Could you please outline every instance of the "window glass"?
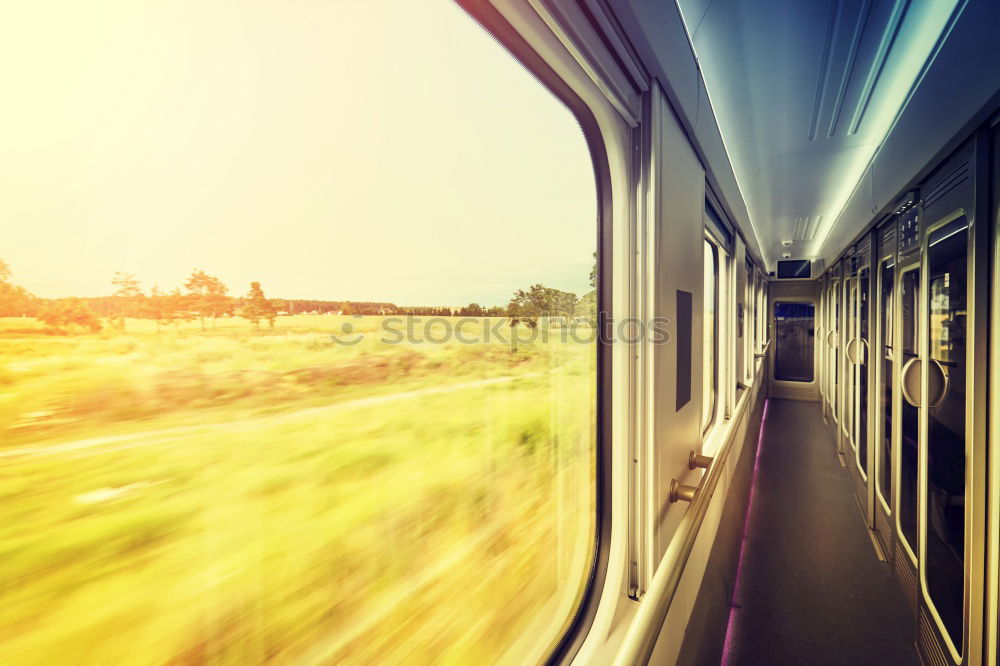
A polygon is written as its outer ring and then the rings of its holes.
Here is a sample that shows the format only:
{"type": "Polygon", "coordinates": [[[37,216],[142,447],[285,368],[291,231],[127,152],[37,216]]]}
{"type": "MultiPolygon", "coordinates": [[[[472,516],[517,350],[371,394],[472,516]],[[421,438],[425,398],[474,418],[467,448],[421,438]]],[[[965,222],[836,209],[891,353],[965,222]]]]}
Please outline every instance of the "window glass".
{"type": "Polygon", "coordinates": [[[930,365],[928,371],[940,371],[946,379],[943,396],[936,400],[928,395],[927,468],[923,525],[926,533],[925,572],[928,592],[954,644],[960,646],[963,633],[964,555],[966,503],[966,401],[968,286],[968,264],[967,259],[968,225],[966,218],[962,217],[931,233],[928,242],[928,318],[930,365]]]}
{"type": "Polygon", "coordinates": [[[777,302],[774,306],[775,350],[775,379],[785,381],[812,382],[814,374],[814,305],[810,303],[797,303],[777,302]]]}
{"type": "Polygon", "coordinates": [[[744,308],[744,320],[742,327],[744,350],[744,362],[743,367],[744,379],[747,383],[752,379],[753,366],[753,358],[754,350],[752,344],[753,336],[752,332],[753,320],[753,310],[751,294],[752,276],[752,271],[748,265],[745,270],[745,281],[743,298],[744,308]]]}
{"type": "Polygon", "coordinates": [[[857,463],[863,475],[867,475],[868,439],[868,374],[867,367],[869,352],[869,335],[868,316],[870,272],[869,267],[863,267],[859,269],[858,286],[858,321],[857,325],[858,337],[862,342],[857,344],[861,362],[856,367],[858,388],[857,392],[858,412],[856,441],[857,439],[857,463]]]}
{"type": "Polygon", "coordinates": [[[702,342],[703,356],[703,375],[702,379],[703,391],[702,430],[706,429],[713,419],[716,407],[717,367],[718,362],[716,341],[717,331],[717,313],[718,285],[717,287],[718,256],[716,248],[710,241],[704,240],[704,293],[703,338],[702,342]]]}
{"type": "Polygon", "coordinates": [[[882,499],[888,507],[892,507],[892,424],[893,414],[892,391],[894,373],[893,334],[893,304],[895,263],[894,259],[885,259],[880,266],[879,318],[881,326],[881,353],[874,357],[874,362],[883,364],[879,375],[879,405],[882,417],[878,426],[880,430],[876,435],[876,441],[881,443],[880,450],[877,455],[878,465],[877,486],[882,499]]]}
{"type": "Polygon", "coordinates": [[[830,360],[830,364],[832,372],[832,385],[831,398],[833,410],[833,418],[837,421],[839,400],[838,394],[840,373],[839,372],[838,354],[841,322],[840,303],[840,282],[836,281],[831,288],[831,297],[833,313],[832,316],[832,325],[834,333],[832,337],[833,341],[833,346],[829,348],[830,360]]]}
{"type": "MultiPolygon", "coordinates": [[[[898,516],[900,532],[905,545],[915,554],[917,549],[916,533],[917,529],[917,478],[919,425],[918,420],[919,410],[904,399],[901,402],[900,425],[901,430],[898,516]]],[[[918,356],[919,321],[917,316],[919,300],[920,280],[920,269],[912,269],[901,273],[900,296],[900,324],[901,342],[900,369],[905,368],[907,363],[918,356]]]]}
{"type": "Polygon", "coordinates": [[[596,503],[596,193],[590,152],[574,115],[454,3],[141,0],[97,3],[32,2],[11,7],[0,26],[5,126],[0,183],[0,219],[6,220],[0,266],[0,576],[0,653],[5,664],[242,664],[538,663],[558,639],[583,595],[594,555],[596,503]]]}
{"type": "Polygon", "coordinates": [[[853,450],[857,448],[854,426],[857,408],[856,395],[858,376],[857,367],[848,360],[846,354],[848,343],[857,336],[857,318],[856,314],[857,298],[857,290],[856,279],[845,280],[846,293],[845,298],[846,309],[845,316],[846,333],[843,338],[840,357],[845,369],[844,404],[844,425],[849,436],[848,441],[853,450]]]}

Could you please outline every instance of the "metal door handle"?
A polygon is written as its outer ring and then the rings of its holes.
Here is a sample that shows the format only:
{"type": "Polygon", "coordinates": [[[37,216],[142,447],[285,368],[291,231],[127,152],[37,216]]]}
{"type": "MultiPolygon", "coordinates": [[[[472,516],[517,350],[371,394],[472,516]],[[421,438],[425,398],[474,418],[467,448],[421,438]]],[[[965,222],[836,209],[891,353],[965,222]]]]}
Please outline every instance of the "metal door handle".
{"type": "Polygon", "coordinates": [[[845,348],[845,353],[849,361],[855,365],[863,365],[866,361],[869,349],[868,342],[862,338],[858,337],[849,341],[845,348]],[[860,343],[859,347],[851,346],[855,343],[860,343]]]}
{"type": "MultiPolygon", "coordinates": [[[[922,407],[921,379],[920,372],[922,365],[920,359],[912,357],[903,367],[901,374],[901,386],[903,396],[909,404],[915,407],[922,407]]],[[[937,359],[931,359],[928,371],[928,392],[929,398],[927,406],[931,408],[939,406],[947,396],[950,386],[950,379],[944,366],[937,359]]]]}
{"type": "Polygon", "coordinates": [[[942,403],[947,395],[950,385],[950,381],[947,371],[941,363],[937,359],[932,359],[929,365],[928,380],[928,395],[933,397],[928,399],[928,407],[932,408],[936,407],[942,403]]]}
{"type": "Polygon", "coordinates": [[[900,372],[900,383],[903,398],[913,407],[920,407],[922,399],[921,393],[920,374],[921,363],[919,358],[910,358],[903,366],[900,372]]]}

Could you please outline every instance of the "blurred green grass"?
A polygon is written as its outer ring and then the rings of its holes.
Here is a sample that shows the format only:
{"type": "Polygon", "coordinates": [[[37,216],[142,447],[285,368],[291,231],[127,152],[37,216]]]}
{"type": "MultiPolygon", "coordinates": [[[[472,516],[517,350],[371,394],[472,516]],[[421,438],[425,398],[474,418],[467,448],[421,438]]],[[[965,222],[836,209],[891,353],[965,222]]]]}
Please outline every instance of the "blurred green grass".
{"type": "Polygon", "coordinates": [[[540,659],[581,591],[590,557],[594,504],[595,346],[552,338],[511,349],[505,344],[386,345],[378,341],[380,319],[298,315],[258,334],[237,318],[203,334],[195,326],[158,333],[144,322],[128,322],[127,333],[62,336],[25,333],[26,320],[0,320],[0,555],[0,652],[10,664],[523,663],[540,659]],[[354,347],[331,345],[328,337],[348,320],[370,336],[354,347]],[[118,436],[75,447],[66,443],[118,436]]]}

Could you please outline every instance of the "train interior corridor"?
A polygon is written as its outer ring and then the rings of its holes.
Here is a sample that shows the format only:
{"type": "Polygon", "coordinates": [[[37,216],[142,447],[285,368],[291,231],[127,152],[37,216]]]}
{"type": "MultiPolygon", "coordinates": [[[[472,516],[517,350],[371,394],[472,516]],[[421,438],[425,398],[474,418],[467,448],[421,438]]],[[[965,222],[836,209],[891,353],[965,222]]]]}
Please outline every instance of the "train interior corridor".
{"type": "Polygon", "coordinates": [[[0,435],[0,666],[1000,666],[1000,0],[101,0],[0,2],[0,435]]]}
{"type": "Polygon", "coordinates": [[[912,615],[887,563],[880,559],[864,524],[860,506],[855,499],[852,480],[836,454],[834,430],[825,423],[819,403],[773,398],[767,402],[756,461],[734,596],[722,661],[727,666],[868,664],[901,665],[920,663],[910,639],[912,615]]]}

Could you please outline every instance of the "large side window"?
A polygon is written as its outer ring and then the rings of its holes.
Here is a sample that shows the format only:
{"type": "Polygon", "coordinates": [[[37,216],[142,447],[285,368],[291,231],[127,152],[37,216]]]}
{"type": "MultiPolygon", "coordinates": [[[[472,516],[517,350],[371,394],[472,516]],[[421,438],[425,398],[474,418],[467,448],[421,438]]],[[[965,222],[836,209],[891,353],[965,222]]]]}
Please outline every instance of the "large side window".
{"type": "Polygon", "coordinates": [[[0,651],[6,664],[243,664],[538,663],[560,639],[584,596],[595,553],[597,441],[597,201],[592,155],[574,114],[453,2],[143,2],[59,4],[23,3],[0,27],[6,127],[0,218],[7,221],[1,248],[0,361],[0,578],[4,583],[0,651]]]}
{"type": "Polygon", "coordinates": [[[744,320],[743,324],[744,344],[744,380],[748,383],[752,381],[754,369],[754,357],[755,349],[753,343],[754,311],[752,293],[753,267],[748,263],[745,268],[745,285],[743,297],[744,307],[744,320]]]}
{"type": "Polygon", "coordinates": [[[715,244],[706,239],[704,243],[704,288],[703,319],[703,372],[702,379],[703,391],[702,430],[707,429],[715,417],[717,403],[718,355],[717,338],[718,334],[719,262],[719,253],[715,244]]]}

